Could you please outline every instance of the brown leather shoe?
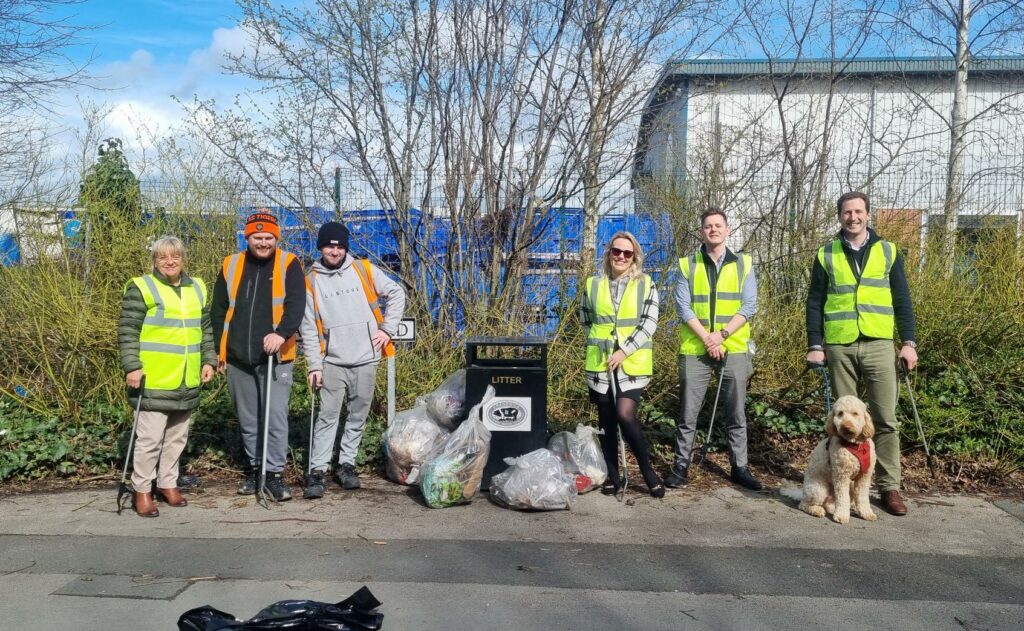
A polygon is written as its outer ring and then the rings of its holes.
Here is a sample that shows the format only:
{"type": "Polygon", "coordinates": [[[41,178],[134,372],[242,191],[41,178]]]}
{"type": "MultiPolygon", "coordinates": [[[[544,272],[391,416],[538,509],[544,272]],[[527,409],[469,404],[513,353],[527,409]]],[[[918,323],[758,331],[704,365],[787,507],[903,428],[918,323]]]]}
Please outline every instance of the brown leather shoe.
{"type": "Polygon", "coordinates": [[[892,490],[881,492],[881,502],[884,509],[893,516],[903,516],[907,514],[907,508],[902,499],[898,490],[892,490]]]}
{"type": "Polygon", "coordinates": [[[170,506],[175,507],[182,507],[187,506],[188,502],[181,494],[177,487],[165,489],[157,487],[156,491],[157,495],[170,506]]]}
{"type": "Polygon", "coordinates": [[[138,516],[150,518],[159,516],[159,512],[151,493],[135,492],[133,500],[133,507],[138,516]]]}

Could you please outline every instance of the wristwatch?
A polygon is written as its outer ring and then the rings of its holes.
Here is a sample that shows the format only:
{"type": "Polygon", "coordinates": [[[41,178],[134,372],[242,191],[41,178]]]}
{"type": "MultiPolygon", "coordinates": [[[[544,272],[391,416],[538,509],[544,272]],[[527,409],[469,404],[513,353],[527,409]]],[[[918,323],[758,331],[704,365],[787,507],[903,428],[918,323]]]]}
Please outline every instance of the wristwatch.
{"type": "Polygon", "coordinates": [[[727,339],[730,335],[730,332],[726,329],[724,328],[719,331],[723,340],[727,339]]]}
{"type": "Polygon", "coordinates": [[[907,340],[909,341],[905,341],[901,344],[904,346],[907,346],[916,350],[917,346],[916,342],[907,340]]]}

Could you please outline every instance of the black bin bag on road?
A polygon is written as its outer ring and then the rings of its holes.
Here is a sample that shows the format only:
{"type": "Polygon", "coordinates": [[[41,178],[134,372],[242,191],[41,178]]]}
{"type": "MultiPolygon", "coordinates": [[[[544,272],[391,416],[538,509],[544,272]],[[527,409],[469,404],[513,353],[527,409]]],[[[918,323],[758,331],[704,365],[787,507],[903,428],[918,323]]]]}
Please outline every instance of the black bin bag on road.
{"type": "Polygon", "coordinates": [[[253,631],[379,631],[382,627],[383,614],[374,612],[381,604],[365,585],[343,601],[333,604],[307,600],[283,600],[268,606],[251,619],[244,621],[237,619],[231,614],[206,606],[186,611],[178,620],[178,631],[209,631],[230,630],[253,631]]]}

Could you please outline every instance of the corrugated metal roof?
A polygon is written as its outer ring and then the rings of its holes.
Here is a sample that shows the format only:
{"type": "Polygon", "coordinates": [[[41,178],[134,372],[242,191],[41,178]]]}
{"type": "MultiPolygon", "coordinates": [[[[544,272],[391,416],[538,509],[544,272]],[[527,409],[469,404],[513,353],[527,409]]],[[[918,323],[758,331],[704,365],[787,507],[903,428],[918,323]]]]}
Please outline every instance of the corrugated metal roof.
{"type": "MultiPolygon", "coordinates": [[[[776,60],[759,59],[725,60],[677,60],[668,62],[665,76],[716,76],[821,75],[841,74],[867,76],[886,75],[921,74],[945,75],[954,73],[955,63],[952,58],[929,57],[925,58],[872,58],[852,60],[809,59],[805,60],[780,59],[776,60]]],[[[971,72],[996,73],[1024,73],[1024,57],[1000,57],[996,58],[972,58],[969,67],[971,72]]]]}

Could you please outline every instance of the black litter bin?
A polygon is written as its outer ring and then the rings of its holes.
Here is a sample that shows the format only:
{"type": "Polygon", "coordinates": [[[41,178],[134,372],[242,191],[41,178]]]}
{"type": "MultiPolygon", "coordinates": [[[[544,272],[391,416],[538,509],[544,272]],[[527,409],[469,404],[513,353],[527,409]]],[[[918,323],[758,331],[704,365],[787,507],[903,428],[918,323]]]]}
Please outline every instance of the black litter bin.
{"type": "Polygon", "coordinates": [[[484,423],[491,432],[490,454],[482,480],[482,488],[489,488],[491,477],[507,468],[504,458],[517,457],[547,445],[546,393],[547,389],[547,372],[546,361],[548,341],[545,337],[473,337],[466,340],[467,363],[466,386],[466,408],[481,402],[488,385],[495,388],[495,397],[482,410],[484,423]]]}

